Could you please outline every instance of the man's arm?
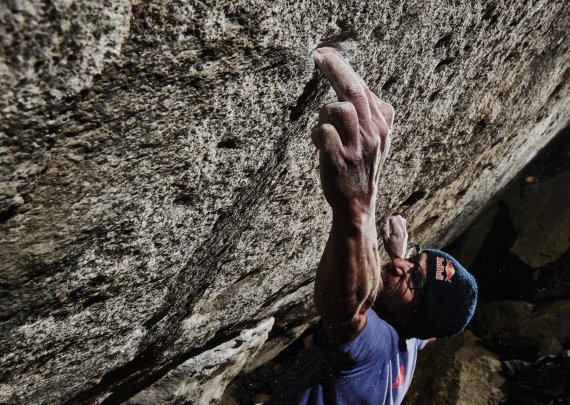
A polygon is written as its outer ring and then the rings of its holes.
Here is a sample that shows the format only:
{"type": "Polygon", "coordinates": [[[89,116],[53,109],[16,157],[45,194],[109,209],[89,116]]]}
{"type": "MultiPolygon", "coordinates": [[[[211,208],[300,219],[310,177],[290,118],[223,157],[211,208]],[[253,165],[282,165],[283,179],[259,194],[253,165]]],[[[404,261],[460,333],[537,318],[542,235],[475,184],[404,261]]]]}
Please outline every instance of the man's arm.
{"type": "Polygon", "coordinates": [[[380,263],[374,218],[374,214],[364,214],[362,220],[352,219],[348,216],[337,211],[333,215],[333,223],[327,243],[317,270],[315,285],[315,303],[317,310],[322,317],[329,340],[333,343],[338,344],[346,343],[356,338],[365,325],[366,319],[366,312],[374,302],[380,279],[380,263]]]}
{"type": "Polygon", "coordinates": [[[375,220],[375,207],[380,169],[388,153],[390,144],[390,131],[393,119],[393,109],[389,104],[381,102],[368,88],[364,82],[334,49],[322,48],[314,52],[315,61],[336,92],[340,102],[330,104],[322,108],[319,115],[319,124],[312,134],[312,138],[319,151],[321,183],[325,197],[333,211],[333,222],[328,241],[317,270],[314,295],[316,308],[322,317],[329,340],[336,344],[346,343],[357,337],[366,324],[366,312],[373,303],[380,284],[380,267],[375,220]]]}

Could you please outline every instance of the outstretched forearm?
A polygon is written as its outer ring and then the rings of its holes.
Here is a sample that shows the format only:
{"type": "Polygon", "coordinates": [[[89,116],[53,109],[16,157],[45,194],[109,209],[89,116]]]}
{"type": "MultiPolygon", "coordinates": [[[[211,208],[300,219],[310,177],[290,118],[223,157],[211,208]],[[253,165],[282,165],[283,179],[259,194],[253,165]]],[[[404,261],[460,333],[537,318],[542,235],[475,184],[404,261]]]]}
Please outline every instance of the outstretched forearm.
{"type": "Polygon", "coordinates": [[[313,55],[318,67],[332,85],[340,101],[325,105],[319,112],[319,122],[311,134],[312,140],[319,150],[319,169],[324,196],[333,211],[333,222],[329,238],[317,270],[315,285],[315,304],[323,320],[329,339],[334,343],[344,343],[356,338],[366,323],[366,311],[374,301],[380,278],[380,269],[375,222],[375,209],[379,173],[390,147],[390,133],[393,121],[394,111],[390,105],[379,100],[345,60],[335,50],[328,48],[316,49],[313,55]]]}
{"type": "Polygon", "coordinates": [[[380,263],[374,214],[361,216],[358,220],[350,220],[347,216],[333,215],[333,222],[329,237],[318,267],[315,282],[315,303],[317,310],[323,319],[329,338],[333,343],[340,344],[355,338],[365,325],[366,319],[365,314],[375,300],[380,278],[380,263]]]}

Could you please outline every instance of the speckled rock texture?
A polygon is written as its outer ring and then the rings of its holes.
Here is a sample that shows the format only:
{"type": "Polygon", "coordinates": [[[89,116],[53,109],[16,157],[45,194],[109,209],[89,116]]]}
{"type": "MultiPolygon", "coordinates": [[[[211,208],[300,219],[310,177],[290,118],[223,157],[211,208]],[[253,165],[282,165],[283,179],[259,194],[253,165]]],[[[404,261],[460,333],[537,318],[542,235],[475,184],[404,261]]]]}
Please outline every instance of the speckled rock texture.
{"type": "Polygon", "coordinates": [[[261,346],[265,343],[274,323],[274,318],[269,318],[253,328],[242,331],[239,336],[216,347],[191,358],[173,370],[169,371],[166,375],[157,382],[128,400],[127,404],[140,405],[153,405],[159,403],[183,403],[218,404],[222,397],[225,388],[234,376],[241,371],[248,360],[254,357],[261,346]]]}
{"type": "Polygon", "coordinates": [[[308,135],[320,105],[335,99],[309,55],[320,43],[338,47],[377,94],[394,105],[397,114],[393,145],[380,186],[378,222],[394,211],[407,216],[414,241],[439,248],[459,233],[491,197],[568,122],[570,114],[569,2],[565,1],[454,2],[328,1],[97,1],[4,1],[0,6],[0,403],[116,403],[125,401],[176,368],[269,319],[275,318],[268,345],[293,329],[297,335],[314,317],[310,299],[315,269],[326,238],[330,214],[319,188],[316,154],[308,135]]]}

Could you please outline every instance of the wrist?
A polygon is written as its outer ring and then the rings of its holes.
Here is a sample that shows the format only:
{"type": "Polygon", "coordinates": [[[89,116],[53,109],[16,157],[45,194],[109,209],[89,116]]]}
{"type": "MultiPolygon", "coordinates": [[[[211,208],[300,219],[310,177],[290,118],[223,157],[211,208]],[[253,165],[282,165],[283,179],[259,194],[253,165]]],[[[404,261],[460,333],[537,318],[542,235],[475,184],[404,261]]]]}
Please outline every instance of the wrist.
{"type": "Polygon", "coordinates": [[[333,227],[339,227],[349,231],[357,233],[375,231],[376,224],[375,223],[375,215],[374,210],[369,211],[371,212],[361,211],[333,210],[333,227]]]}

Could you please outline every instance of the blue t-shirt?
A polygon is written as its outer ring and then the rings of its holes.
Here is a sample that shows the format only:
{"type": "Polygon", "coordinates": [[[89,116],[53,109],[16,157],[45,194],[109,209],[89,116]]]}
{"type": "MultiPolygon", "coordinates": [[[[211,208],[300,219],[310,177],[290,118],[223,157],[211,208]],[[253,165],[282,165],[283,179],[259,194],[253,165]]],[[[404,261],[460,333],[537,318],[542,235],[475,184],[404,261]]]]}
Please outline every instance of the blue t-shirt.
{"type": "Polygon", "coordinates": [[[302,352],[294,365],[286,374],[272,395],[268,405],[313,405],[400,404],[410,384],[416,363],[417,351],[426,346],[426,341],[415,339],[406,340],[405,345],[399,346],[399,336],[393,327],[379,318],[373,310],[368,310],[367,315],[367,322],[364,329],[356,339],[344,345],[333,346],[328,341],[321,323],[314,334],[314,345],[302,352]]]}

